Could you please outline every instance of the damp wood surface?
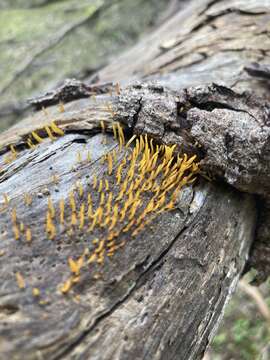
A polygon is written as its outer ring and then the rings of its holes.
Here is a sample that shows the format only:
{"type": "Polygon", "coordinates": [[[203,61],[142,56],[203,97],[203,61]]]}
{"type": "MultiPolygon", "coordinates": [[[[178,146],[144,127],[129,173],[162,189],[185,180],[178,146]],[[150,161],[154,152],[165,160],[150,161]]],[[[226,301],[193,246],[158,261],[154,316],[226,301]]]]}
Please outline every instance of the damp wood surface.
{"type": "MultiPolygon", "coordinates": [[[[1,228],[0,269],[2,282],[0,288],[0,358],[17,359],[200,359],[215,333],[224,310],[248,261],[261,268],[262,279],[270,273],[265,255],[269,249],[268,212],[269,174],[269,88],[267,67],[269,43],[269,0],[255,1],[193,1],[136,46],[96,74],[101,83],[114,83],[108,91],[86,98],[48,107],[32,115],[0,135],[0,160],[1,228]],[[174,157],[187,155],[187,159],[196,154],[202,171],[195,174],[196,181],[182,187],[172,208],[159,214],[134,236],[129,232],[118,234],[117,251],[99,262],[93,261],[81,269],[80,278],[76,275],[82,253],[89,257],[96,246],[95,237],[79,221],[81,205],[90,192],[95,207],[102,196],[93,182],[103,180],[102,190],[106,179],[114,196],[120,196],[116,175],[119,164],[136,146],[134,142],[127,148],[116,139],[114,132],[117,121],[123,129],[127,141],[135,134],[141,139],[153,139],[155,146],[174,146],[174,157]],[[78,223],[69,232],[61,226],[59,201],[63,200],[72,209],[70,193],[73,188],[78,223]],[[111,172],[107,165],[113,150],[117,157],[111,172]],[[48,128],[52,130],[52,122],[59,130],[51,140],[48,128]],[[48,224],[47,213],[56,226],[56,234],[48,224]],[[21,235],[14,231],[14,218],[21,235]],[[32,133],[42,137],[40,145],[32,133]],[[72,284],[67,282],[73,270],[72,284]],[[263,66],[250,65],[251,60],[263,66]],[[120,81],[120,89],[114,84],[120,81]]],[[[148,204],[148,191],[142,193],[141,204],[148,204]]],[[[68,221],[72,223],[72,211],[66,207],[68,221]]],[[[99,228],[98,236],[104,236],[99,228]]]]}

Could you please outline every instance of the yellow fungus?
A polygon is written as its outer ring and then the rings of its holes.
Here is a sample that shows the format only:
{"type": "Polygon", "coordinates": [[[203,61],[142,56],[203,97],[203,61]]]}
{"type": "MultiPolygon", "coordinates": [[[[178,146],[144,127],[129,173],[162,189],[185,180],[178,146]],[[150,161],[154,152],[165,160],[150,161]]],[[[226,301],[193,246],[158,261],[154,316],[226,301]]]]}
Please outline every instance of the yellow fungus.
{"type": "Polygon", "coordinates": [[[106,159],[106,155],[103,155],[101,158],[100,163],[103,164],[105,163],[106,159]]]}
{"type": "Polygon", "coordinates": [[[50,241],[51,240],[53,240],[56,234],[56,229],[54,224],[53,223],[51,215],[51,213],[48,209],[46,216],[46,232],[48,233],[50,241]]]}
{"type": "Polygon", "coordinates": [[[89,232],[93,231],[94,228],[97,222],[97,216],[94,216],[93,214],[93,220],[91,226],[89,226],[88,231],[89,232]]]}
{"type": "Polygon", "coordinates": [[[117,122],[117,125],[119,137],[119,141],[122,140],[122,143],[125,144],[125,138],[124,134],[123,129],[119,122],[117,122]]]}
{"type": "Polygon", "coordinates": [[[137,138],[137,135],[133,135],[126,144],[126,148],[130,146],[130,145],[133,141],[134,140],[137,138]]]}
{"type": "Polygon", "coordinates": [[[72,284],[77,283],[79,282],[80,278],[80,276],[74,276],[71,278],[72,284]]]}
{"type": "Polygon", "coordinates": [[[83,266],[83,257],[79,257],[78,261],[73,260],[70,256],[70,258],[68,258],[68,262],[69,266],[71,272],[75,274],[77,276],[79,275],[81,267],[83,266]]]}
{"type": "Polygon", "coordinates": [[[58,106],[58,109],[60,113],[61,113],[65,112],[65,110],[63,102],[60,102],[58,106]]]}
{"type": "Polygon", "coordinates": [[[102,190],[103,182],[102,178],[99,182],[98,192],[101,192],[102,190]]]}
{"type": "Polygon", "coordinates": [[[89,219],[93,217],[93,212],[92,203],[91,196],[92,195],[88,194],[88,205],[87,216],[89,219]]]}
{"type": "Polygon", "coordinates": [[[65,204],[64,199],[60,199],[59,203],[60,215],[60,224],[62,224],[63,226],[64,222],[64,210],[65,204]]]}
{"type": "Polygon", "coordinates": [[[103,209],[100,205],[96,211],[95,216],[96,217],[99,224],[100,225],[101,225],[103,213],[103,209]]]}
{"type": "Polygon", "coordinates": [[[78,151],[77,154],[77,161],[79,164],[82,160],[82,156],[80,151],[78,151]]]}
{"type": "Polygon", "coordinates": [[[33,131],[32,133],[31,131],[31,134],[35,141],[39,142],[37,143],[41,143],[45,140],[44,139],[40,137],[37,133],[38,132],[33,131]]]}
{"type": "Polygon", "coordinates": [[[60,287],[60,291],[64,294],[68,293],[72,287],[72,279],[70,278],[60,287]]]}
{"type": "Polygon", "coordinates": [[[22,222],[20,222],[19,228],[22,233],[24,230],[24,223],[22,222]]]}
{"type": "MultiPolygon", "coordinates": [[[[176,146],[161,146],[154,143],[152,138],[148,139],[147,135],[137,137],[133,135],[126,144],[127,148],[133,143],[133,147],[126,150],[127,154],[122,160],[116,169],[114,176],[115,180],[109,183],[108,178],[102,179],[96,174],[93,178],[93,187],[96,191],[94,199],[99,196],[97,204],[93,204],[91,194],[87,194],[87,204],[80,200],[80,204],[76,204],[76,197],[83,199],[85,195],[80,180],[76,184],[77,196],[73,190],[69,193],[71,225],[77,225],[79,229],[83,229],[87,221],[87,232],[93,232],[95,237],[97,232],[105,237],[101,240],[95,238],[92,242],[95,249],[91,254],[88,247],[79,258],[68,258],[68,263],[72,276],[61,285],[61,292],[65,294],[71,289],[74,284],[80,281],[80,272],[85,262],[102,265],[107,257],[112,257],[116,251],[125,245],[125,241],[120,242],[123,235],[130,231],[133,238],[140,233],[155,217],[164,212],[174,209],[178,194],[182,187],[195,181],[195,175],[198,170],[198,166],[195,162],[196,156],[189,158],[186,154],[182,156],[174,154],[176,146]],[[109,185],[114,187],[115,198],[110,190],[109,185]]],[[[49,238],[53,239],[56,235],[56,228],[53,222],[55,211],[51,198],[48,198],[48,209],[46,217],[46,231],[49,238]]],[[[17,211],[13,209],[11,213],[13,228],[15,239],[20,239],[20,232],[24,232],[24,226],[17,225],[17,211]]],[[[124,133],[120,123],[113,123],[113,132],[119,143],[120,147],[125,144],[124,133]]],[[[113,174],[113,167],[116,162],[116,152],[115,150],[102,157],[108,163],[107,175],[113,174]]],[[[59,201],[59,210],[60,224],[64,225],[64,199],[59,201]]],[[[67,231],[70,236],[75,232],[76,228],[71,226],[67,231]]],[[[105,133],[105,124],[103,119],[100,124],[101,128],[105,133]]],[[[26,228],[25,232],[26,238],[28,233],[31,228],[26,228]]],[[[54,130],[51,125],[51,130],[60,135],[54,130]]],[[[39,141],[33,136],[34,140],[39,141]]]]}
{"type": "Polygon", "coordinates": [[[48,200],[48,209],[50,213],[52,219],[53,217],[54,219],[55,214],[55,210],[51,197],[49,197],[48,200]]]}
{"type": "Polygon", "coordinates": [[[76,212],[76,204],[75,200],[74,193],[72,190],[69,194],[69,199],[70,207],[72,212],[76,212]]]}
{"type": "Polygon", "coordinates": [[[27,144],[30,149],[34,149],[35,147],[35,146],[32,142],[30,138],[27,139],[27,144]]]}
{"type": "Polygon", "coordinates": [[[53,174],[52,177],[52,182],[57,185],[59,182],[59,176],[57,174],[53,174]]]}
{"type": "Polygon", "coordinates": [[[115,245],[115,240],[110,240],[112,241],[107,242],[106,246],[109,248],[116,246],[115,245]]]}
{"type": "Polygon", "coordinates": [[[33,241],[32,240],[32,235],[31,230],[28,226],[28,228],[26,228],[26,232],[25,233],[26,237],[26,241],[29,242],[33,241]]]}
{"type": "Polygon", "coordinates": [[[77,190],[78,188],[80,198],[82,198],[84,193],[83,186],[81,182],[77,182],[77,190]]]}
{"type": "Polygon", "coordinates": [[[51,140],[55,140],[57,138],[55,137],[54,137],[51,130],[49,126],[46,125],[44,128],[48,136],[51,140]]]}
{"type": "Polygon", "coordinates": [[[130,210],[129,214],[129,218],[128,218],[130,222],[133,219],[139,206],[140,206],[141,202],[139,199],[137,202],[136,200],[130,210]]]}
{"type": "Polygon", "coordinates": [[[111,224],[108,229],[110,231],[114,228],[117,222],[118,218],[118,205],[115,205],[113,209],[113,215],[111,220],[111,224]]]}
{"type": "Polygon", "coordinates": [[[16,272],[16,278],[18,286],[20,289],[24,289],[26,286],[25,281],[23,277],[20,272],[16,272]]]}
{"type": "Polygon", "coordinates": [[[13,231],[15,240],[19,240],[20,236],[20,231],[18,227],[16,226],[18,225],[13,225],[13,231]]]}
{"type": "Polygon", "coordinates": [[[77,223],[77,217],[75,212],[72,212],[71,215],[71,226],[75,226],[77,223]]]}
{"type": "Polygon", "coordinates": [[[91,158],[90,151],[87,151],[87,161],[90,162],[91,160],[91,158]]]}
{"type": "Polygon", "coordinates": [[[52,131],[56,134],[62,136],[65,134],[63,130],[56,125],[54,121],[53,120],[50,124],[52,131]]]}
{"type": "Polygon", "coordinates": [[[85,204],[83,203],[82,202],[79,213],[80,223],[79,227],[81,230],[84,226],[85,220],[85,204]]]}
{"type": "Polygon", "coordinates": [[[105,191],[109,191],[109,183],[107,179],[105,179],[105,191]]]}
{"type": "Polygon", "coordinates": [[[32,198],[30,194],[28,193],[26,193],[23,195],[24,199],[24,203],[28,206],[30,206],[32,203],[32,198]]]}
{"type": "Polygon", "coordinates": [[[117,161],[117,157],[115,149],[112,151],[112,153],[113,161],[116,162],[117,161]]]}
{"type": "Polygon", "coordinates": [[[120,163],[117,169],[116,174],[117,184],[120,184],[122,176],[122,171],[124,164],[120,163]]]}
{"type": "Polygon", "coordinates": [[[105,200],[105,196],[103,192],[102,194],[101,192],[99,205],[102,206],[103,205],[105,200]]]}
{"type": "Polygon", "coordinates": [[[98,176],[94,175],[93,180],[93,189],[96,189],[97,183],[98,179],[97,181],[97,177],[98,176]]]}
{"type": "Polygon", "coordinates": [[[16,208],[13,208],[11,213],[12,221],[15,225],[15,222],[16,224],[17,218],[16,208]]]}
{"type": "Polygon", "coordinates": [[[35,287],[35,288],[32,289],[32,293],[34,297],[39,297],[40,295],[40,290],[39,289],[35,287]]]}
{"type": "Polygon", "coordinates": [[[103,132],[105,132],[105,124],[103,120],[101,120],[100,123],[102,131],[103,132]]]}
{"type": "Polygon", "coordinates": [[[98,254],[101,252],[104,247],[105,241],[106,240],[101,240],[98,245],[99,246],[95,249],[95,253],[98,254]]]}
{"type": "Polygon", "coordinates": [[[114,138],[116,141],[117,137],[117,132],[116,127],[116,123],[113,123],[112,127],[113,131],[114,138]]]}
{"type": "Polygon", "coordinates": [[[92,242],[93,245],[95,245],[99,243],[99,239],[97,238],[95,238],[92,242]]]}
{"type": "Polygon", "coordinates": [[[111,115],[113,118],[115,116],[115,112],[114,112],[111,104],[107,103],[106,106],[107,110],[111,115]]]}
{"type": "Polygon", "coordinates": [[[128,206],[129,206],[127,202],[125,202],[123,207],[120,213],[119,221],[122,222],[123,222],[123,221],[125,218],[126,212],[128,208],[128,206]]]}
{"type": "Polygon", "coordinates": [[[111,212],[111,208],[113,196],[112,192],[110,192],[108,196],[108,198],[107,202],[105,206],[106,210],[105,216],[108,216],[111,212]]]}
{"type": "Polygon", "coordinates": [[[5,193],[2,194],[2,195],[4,199],[4,203],[7,207],[8,205],[10,200],[9,199],[8,195],[5,193]]]}
{"type": "Polygon", "coordinates": [[[12,145],[10,145],[10,149],[12,153],[14,158],[16,158],[18,153],[17,152],[15,149],[16,148],[12,145]]]}
{"type": "Polygon", "coordinates": [[[92,263],[96,260],[97,256],[95,253],[91,255],[88,260],[87,263],[88,264],[92,263]]]}
{"type": "Polygon", "coordinates": [[[107,155],[108,167],[108,175],[111,175],[112,174],[113,166],[113,161],[112,156],[110,153],[107,155]]]}

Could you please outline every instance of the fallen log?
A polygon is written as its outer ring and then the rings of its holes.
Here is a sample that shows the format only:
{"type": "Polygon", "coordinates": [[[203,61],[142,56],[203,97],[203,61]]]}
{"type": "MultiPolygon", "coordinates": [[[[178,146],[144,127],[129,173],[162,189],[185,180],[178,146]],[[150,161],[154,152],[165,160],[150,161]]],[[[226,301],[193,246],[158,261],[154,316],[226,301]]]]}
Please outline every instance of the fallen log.
{"type": "MultiPolygon", "coordinates": [[[[220,84],[205,84],[198,74],[184,90],[178,70],[184,64],[171,67],[174,62],[185,59],[182,55],[157,66],[152,57],[163,63],[164,55],[157,56],[157,51],[166,52],[183,43],[182,37],[188,37],[188,46],[194,41],[197,47],[202,30],[209,35],[224,24],[223,17],[232,16],[239,26],[247,26],[248,19],[264,34],[261,26],[270,13],[264,2],[237,3],[233,6],[222,2],[193,3],[151,36],[153,50],[130,69],[123,66],[134,49],[98,74],[100,81],[113,82],[117,73],[122,83],[91,97],[51,106],[36,113],[1,135],[1,167],[0,192],[3,197],[0,216],[1,232],[1,250],[0,326],[1,354],[2,358],[49,359],[201,359],[217,327],[227,303],[247,262],[251,246],[258,242],[257,216],[267,236],[267,222],[263,220],[257,206],[266,202],[269,191],[269,111],[267,90],[233,64],[226,63],[220,84]],[[176,25],[181,17],[191,23],[173,43],[158,46],[160,39],[180,30],[176,25]],[[144,60],[152,70],[142,74],[139,70],[144,60]],[[240,88],[232,84],[231,69],[238,77],[240,88]],[[240,92],[241,88],[254,90],[257,95],[240,92]],[[137,77],[138,82],[124,86],[137,77]]],[[[210,53],[195,63],[203,68],[217,53],[210,53]]],[[[248,46],[254,42],[245,38],[248,55],[258,53],[248,46]]],[[[240,63],[246,55],[244,49],[236,59],[240,63]]]]}

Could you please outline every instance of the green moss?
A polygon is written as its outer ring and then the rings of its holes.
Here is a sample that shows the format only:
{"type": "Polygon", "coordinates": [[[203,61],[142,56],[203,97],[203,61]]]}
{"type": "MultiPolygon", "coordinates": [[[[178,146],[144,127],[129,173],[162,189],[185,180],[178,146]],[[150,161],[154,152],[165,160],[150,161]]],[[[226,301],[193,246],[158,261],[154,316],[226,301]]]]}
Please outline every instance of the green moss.
{"type": "MultiPolygon", "coordinates": [[[[216,337],[213,339],[212,346],[213,359],[217,359],[224,360],[228,359],[247,360],[260,360],[263,349],[270,343],[270,332],[269,325],[265,319],[263,318],[256,305],[256,304],[239,289],[227,308],[223,322],[216,337]]],[[[270,287],[269,284],[264,289],[264,294],[270,294],[270,287]]],[[[268,300],[270,306],[270,297],[268,300]]]]}
{"type": "MultiPolygon", "coordinates": [[[[98,9],[104,2],[100,0],[94,0],[89,6],[89,1],[82,1],[78,2],[74,1],[62,2],[35,9],[23,9],[2,10],[0,13],[0,36],[1,40],[0,51],[0,60],[3,77],[0,85],[2,89],[6,87],[18,72],[22,71],[33,58],[38,57],[42,57],[42,52],[61,39],[62,34],[69,28],[86,19],[98,9]]],[[[25,76],[22,76],[26,82],[25,76]]]]}
{"type": "Polygon", "coordinates": [[[213,341],[213,345],[220,348],[225,342],[227,340],[227,336],[225,332],[221,332],[223,333],[220,333],[216,336],[215,337],[213,341]]]}
{"type": "MultiPolygon", "coordinates": [[[[0,113],[2,108],[13,103],[23,102],[27,99],[48,90],[67,77],[78,77],[96,70],[107,63],[109,59],[133,44],[138,38],[140,34],[151,28],[168,3],[164,0],[128,0],[116,2],[110,2],[103,0],[79,0],[51,1],[43,6],[32,8],[16,8],[15,3],[19,6],[30,5],[27,0],[23,5],[17,0],[10,7],[0,11],[0,57],[1,71],[0,94],[2,89],[0,100],[0,113]],[[60,36],[64,31],[74,26],[74,28],[63,37],[60,36]],[[99,13],[95,12],[105,5],[99,13]],[[92,13],[97,15],[91,17],[92,13]],[[76,27],[78,23],[82,24],[76,27]]],[[[20,118],[10,116],[6,121],[11,122],[20,118]]],[[[43,1],[33,0],[29,2],[39,4],[43,1]]]]}

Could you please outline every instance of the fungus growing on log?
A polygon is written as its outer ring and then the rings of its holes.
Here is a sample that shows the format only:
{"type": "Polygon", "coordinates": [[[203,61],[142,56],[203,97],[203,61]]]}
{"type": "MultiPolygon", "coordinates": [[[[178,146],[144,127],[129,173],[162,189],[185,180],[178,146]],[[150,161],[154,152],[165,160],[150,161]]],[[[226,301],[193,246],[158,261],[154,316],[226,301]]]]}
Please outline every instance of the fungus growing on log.
{"type": "MultiPolygon", "coordinates": [[[[45,230],[48,240],[52,240],[56,248],[61,243],[65,243],[66,234],[72,234],[72,241],[83,242],[84,249],[82,253],[77,252],[66,260],[71,272],[70,276],[60,287],[61,293],[68,294],[72,288],[80,283],[80,276],[87,271],[94,276],[97,270],[96,263],[101,273],[103,264],[109,265],[108,258],[112,258],[128,241],[136,241],[136,236],[141,232],[146,230],[153,220],[164,212],[175,209],[180,192],[183,188],[194,183],[199,169],[195,156],[189,157],[185,155],[174,154],[175,145],[169,146],[155,143],[152,138],[146,135],[132,136],[126,144],[123,128],[119,123],[113,123],[112,128],[119,145],[119,150],[123,151],[122,158],[118,158],[115,149],[107,153],[104,158],[107,164],[101,163],[108,169],[99,175],[99,185],[95,174],[92,186],[83,186],[86,180],[82,177],[73,186],[71,191],[62,194],[58,208],[52,196],[48,196],[47,207],[40,216],[45,219],[45,230]],[[69,202],[69,207],[65,207],[65,202],[69,202]]],[[[14,199],[9,204],[11,208],[11,222],[15,240],[21,239],[23,247],[23,239],[17,224],[17,215],[16,208],[23,199],[14,199]]],[[[35,241],[35,229],[32,225],[32,230],[28,226],[25,231],[26,244],[35,241]]],[[[35,201],[28,202],[24,196],[25,203],[34,214],[35,201]]],[[[59,135],[64,135],[63,131],[52,125],[52,130],[59,135]]],[[[24,207],[20,206],[19,218],[23,218],[24,207]]],[[[101,128],[103,135],[107,129],[101,120],[101,128]]],[[[50,132],[46,131],[51,140],[55,141],[50,132]]],[[[34,285],[38,288],[42,287],[38,284],[34,285]]]]}

